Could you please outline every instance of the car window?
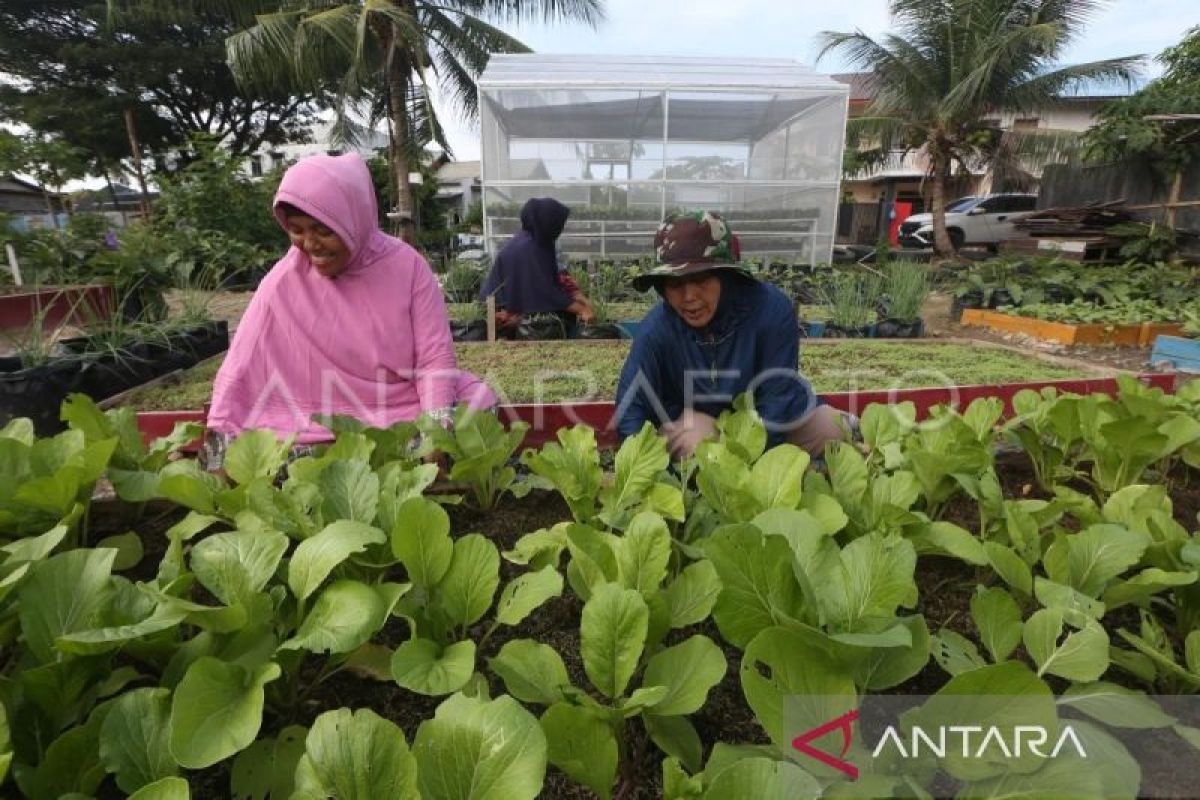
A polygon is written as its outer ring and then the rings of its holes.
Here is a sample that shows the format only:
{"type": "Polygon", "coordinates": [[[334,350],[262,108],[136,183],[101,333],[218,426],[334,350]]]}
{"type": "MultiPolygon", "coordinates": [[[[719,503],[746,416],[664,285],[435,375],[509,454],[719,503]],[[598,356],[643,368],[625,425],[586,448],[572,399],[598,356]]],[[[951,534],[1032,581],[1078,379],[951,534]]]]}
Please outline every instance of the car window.
{"type": "Polygon", "coordinates": [[[972,196],[968,196],[955,201],[946,207],[946,212],[951,213],[964,213],[972,208],[979,202],[979,198],[972,196]]]}
{"type": "Polygon", "coordinates": [[[1036,203],[1036,196],[1011,195],[989,198],[983,205],[987,213],[1014,213],[1034,210],[1036,203]]]}

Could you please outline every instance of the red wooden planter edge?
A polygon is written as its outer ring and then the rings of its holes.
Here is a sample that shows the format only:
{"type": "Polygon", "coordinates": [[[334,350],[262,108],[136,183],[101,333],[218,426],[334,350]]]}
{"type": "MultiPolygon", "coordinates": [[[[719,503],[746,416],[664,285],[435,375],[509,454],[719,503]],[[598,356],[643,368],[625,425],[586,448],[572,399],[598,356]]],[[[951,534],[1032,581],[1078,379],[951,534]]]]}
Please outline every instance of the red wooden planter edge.
{"type": "Polygon", "coordinates": [[[40,310],[45,309],[44,325],[57,326],[72,315],[71,323],[82,324],[90,321],[89,316],[101,320],[111,317],[116,307],[116,296],[114,286],[103,284],[90,284],[79,286],[41,287],[35,291],[21,292],[0,296],[0,330],[17,330],[26,328],[40,310]]]}
{"type": "MultiPolygon", "coordinates": [[[[1061,392],[1084,394],[1100,392],[1115,396],[1118,384],[1114,377],[1007,384],[980,385],[829,393],[821,395],[825,402],[838,409],[858,414],[871,404],[913,402],[919,418],[925,418],[934,405],[949,405],[961,410],[977,398],[998,397],[1005,402],[1005,416],[1012,414],[1012,398],[1020,391],[1052,387],[1061,392]]],[[[616,404],[610,401],[558,404],[514,404],[499,407],[498,414],[506,422],[521,420],[530,424],[523,446],[536,447],[554,439],[559,428],[585,424],[596,429],[598,445],[615,446],[617,438],[612,419],[616,404]]],[[[204,411],[153,411],[137,413],[139,427],[146,441],[169,434],[177,422],[204,422],[204,411]]],[[[1168,391],[1174,392],[1176,373],[1149,373],[1137,377],[1142,383],[1168,391]]]]}

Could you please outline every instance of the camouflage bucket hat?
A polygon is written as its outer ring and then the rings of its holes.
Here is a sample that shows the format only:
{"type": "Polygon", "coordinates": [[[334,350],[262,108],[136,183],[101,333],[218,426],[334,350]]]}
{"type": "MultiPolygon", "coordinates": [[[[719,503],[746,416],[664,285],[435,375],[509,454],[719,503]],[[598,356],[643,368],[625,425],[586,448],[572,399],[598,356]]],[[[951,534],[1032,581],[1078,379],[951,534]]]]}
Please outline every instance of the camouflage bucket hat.
{"type": "Polygon", "coordinates": [[[721,215],[706,210],[669,215],[657,231],[654,244],[659,264],[634,278],[633,284],[640,292],[656,286],[665,278],[680,277],[720,269],[731,269],[753,279],[754,271],[747,265],[739,262],[740,253],[738,241],[721,215]]]}

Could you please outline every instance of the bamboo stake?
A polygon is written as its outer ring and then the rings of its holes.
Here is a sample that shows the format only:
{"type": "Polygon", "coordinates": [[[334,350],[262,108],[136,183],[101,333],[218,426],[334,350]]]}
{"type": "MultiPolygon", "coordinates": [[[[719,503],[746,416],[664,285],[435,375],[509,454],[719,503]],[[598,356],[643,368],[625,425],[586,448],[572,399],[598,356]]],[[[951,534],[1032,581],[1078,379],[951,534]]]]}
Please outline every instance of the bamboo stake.
{"type": "Polygon", "coordinates": [[[1182,185],[1183,171],[1181,167],[1175,174],[1171,191],[1166,208],[1165,219],[1167,226],[1173,229],[1175,228],[1176,212],[1179,202],[1182,185]]]}
{"type": "Polygon", "coordinates": [[[15,249],[11,243],[6,243],[5,246],[10,270],[13,276],[14,284],[19,287],[23,285],[23,281],[15,249]]]}

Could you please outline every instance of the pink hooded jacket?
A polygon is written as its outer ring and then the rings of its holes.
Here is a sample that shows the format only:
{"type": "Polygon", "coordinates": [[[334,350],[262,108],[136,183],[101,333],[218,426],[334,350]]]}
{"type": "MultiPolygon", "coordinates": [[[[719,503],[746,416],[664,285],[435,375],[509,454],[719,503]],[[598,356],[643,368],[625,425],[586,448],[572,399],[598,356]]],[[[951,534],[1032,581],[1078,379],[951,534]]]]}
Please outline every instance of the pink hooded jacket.
{"type": "Polygon", "coordinates": [[[473,375],[458,373],[442,292],[428,264],[412,247],[378,229],[375,191],[365,163],[358,155],[308,157],[287,170],[274,200],[274,212],[282,226],[286,220],[278,204],[288,202],[333,230],[352,253],[347,270],[333,280],[319,274],[303,251],[293,245],[260,284],[237,330],[227,357],[215,378],[208,427],[232,436],[245,429],[266,428],[283,435],[297,434],[298,444],[329,440],[331,432],[310,420],[313,414],[343,414],[380,427],[452,406],[471,387],[479,394],[491,394],[473,375]]]}

